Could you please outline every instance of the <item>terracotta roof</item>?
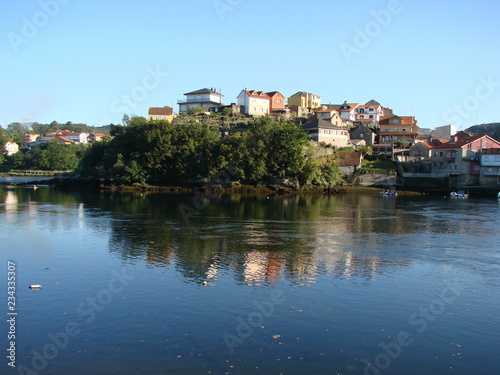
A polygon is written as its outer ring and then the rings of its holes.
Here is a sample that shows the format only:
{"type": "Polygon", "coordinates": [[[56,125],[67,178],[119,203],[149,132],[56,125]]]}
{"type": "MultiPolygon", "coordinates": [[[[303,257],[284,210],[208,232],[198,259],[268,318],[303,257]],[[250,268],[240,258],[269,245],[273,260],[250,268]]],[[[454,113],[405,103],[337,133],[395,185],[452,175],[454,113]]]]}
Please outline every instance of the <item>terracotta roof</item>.
{"type": "Polygon", "coordinates": [[[343,105],[347,104],[348,105],[352,108],[349,109],[339,109],[339,112],[348,111],[350,111],[354,109],[359,106],[359,103],[343,103],[345,104],[341,104],[343,105]]]}
{"type": "Polygon", "coordinates": [[[62,140],[67,143],[73,143],[72,141],[65,137],[61,136],[59,136],[55,137],[52,141],[51,139],[51,142],[54,142],[59,139],[62,140]]]}
{"type": "Polygon", "coordinates": [[[167,107],[150,107],[148,113],[148,115],[164,115],[168,116],[173,114],[173,110],[171,107],[165,106],[167,107]]]}
{"type": "Polygon", "coordinates": [[[97,137],[103,137],[107,135],[103,133],[91,133],[91,135],[93,135],[97,137]]]}
{"type": "Polygon", "coordinates": [[[417,122],[414,116],[382,116],[379,121],[379,125],[407,125],[416,124],[417,122]],[[389,120],[394,118],[398,118],[402,120],[400,124],[391,124],[389,120]]]}
{"type": "Polygon", "coordinates": [[[362,156],[361,152],[343,151],[337,151],[336,153],[338,156],[337,161],[340,166],[358,166],[361,164],[362,160],[362,156]]]}
{"type": "Polygon", "coordinates": [[[271,98],[272,97],[276,95],[278,95],[284,98],[285,98],[284,95],[277,91],[273,91],[271,92],[267,92],[267,96],[268,94],[271,98]]]}
{"type": "Polygon", "coordinates": [[[248,90],[241,90],[244,92],[249,96],[251,97],[265,99],[269,99],[270,101],[271,97],[268,94],[262,91],[248,90]]]}
{"type": "Polygon", "coordinates": [[[443,144],[438,145],[433,147],[436,148],[440,148],[438,149],[445,148],[462,148],[462,147],[483,137],[486,137],[486,135],[476,135],[478,136],[474,136],[462,138],[457,139],[457,141],[452,140],[443,144]]]}

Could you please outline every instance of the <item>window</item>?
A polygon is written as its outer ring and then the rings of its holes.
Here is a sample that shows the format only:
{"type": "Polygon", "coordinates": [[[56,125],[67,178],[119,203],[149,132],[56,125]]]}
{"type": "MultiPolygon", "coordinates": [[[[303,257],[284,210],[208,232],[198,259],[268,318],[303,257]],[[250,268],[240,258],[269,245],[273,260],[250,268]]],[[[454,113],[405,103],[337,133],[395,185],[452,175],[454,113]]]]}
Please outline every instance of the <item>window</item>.
{"type": "Polygon", "coordinates": [[[398,132],[398,127],[396,127],[392,128],[395,129],[392,131],[397,132],[398,132]]]}
{"type": "Polygon", "coordinates": [[[443,156],[443,152],[440,152],[439,155],[441,158],[443,156]]]}
{"type": "Polygon", "coordinates": [[[474,165],[474,170],[476,171],[480,170],[480,165],[474,165]]]}
{"type": "Polygon", "coordinates": [[[370,107],[369,110],[371,112],[375,111],[374,110],[374,109],[370,107]]]}
{"type": "Polygon", "coordinates": [[[359,111],[359,113],[365,113],[365,111],[362,107],[359,111]]]}
{"type": "Polygon", "coordinates": [[[391,122],[391,124],[399,124],[399,122],[400,124],[399,119],[392,119],[391,122]]]}
{"type": "Polygon", "coordinates": [[[374,118],[373,115],[369,115],[369,118],[372,119],[374,118]]]}
{"type": "Polygon", "coordinates": [[[483,158],[483,162],[488,162],[489,160],[489,156],[488,155],[484,155],[483,158]]]}
{"type": "Polygon", "coordinates": [[[276,101],[277,103],[281,103],[281,99],[277,99],[276,101]]]}
{"type": "Polygon", "coordinates": [[[406,128],[402,128],[402,132],[406,132],[408,130],[406,128]]]}
{"type": "Polygon", "coordinates": [[[385,132],[389,132],[390,130],[390,128],[389,127],[385,127],[385,132]]]}
{"type": "Polygon", "coordinates": [[[360,119],[364,119],[364,115],[360,115],[360,119]]]}

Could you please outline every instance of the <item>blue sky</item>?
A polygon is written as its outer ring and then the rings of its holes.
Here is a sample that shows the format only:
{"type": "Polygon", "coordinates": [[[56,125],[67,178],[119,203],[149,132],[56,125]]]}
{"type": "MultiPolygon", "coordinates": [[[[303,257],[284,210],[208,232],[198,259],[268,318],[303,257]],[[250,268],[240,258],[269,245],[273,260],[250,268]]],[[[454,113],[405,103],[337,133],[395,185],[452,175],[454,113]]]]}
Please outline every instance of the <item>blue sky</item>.
{"type": "Polygon", "coordinates": [[[68,122],[100,125],[120,122],[124,113],[146,116],[148,107],[171,105],[184,98],[183,93],[206,87],[221,88],[225,103],[234,102],[243,88],[267,91],[280,91],[287,97],[298,91],[308,91],[322,96],[324,103],[365,102],[375,99],[399,115],[415,115],[421,127],[430,128],[452,123],[463,129],[474,124],[500,121],[497,111],[500,100],[499,1],[462,1],[394,0],[386,1],[286,0],[207,0],[159,1],[40,0],[36,1],[4,1],[0,3],[0,54],[2,61],[0,76],[0,123],[4,128],[13,121],[68,122]]]}

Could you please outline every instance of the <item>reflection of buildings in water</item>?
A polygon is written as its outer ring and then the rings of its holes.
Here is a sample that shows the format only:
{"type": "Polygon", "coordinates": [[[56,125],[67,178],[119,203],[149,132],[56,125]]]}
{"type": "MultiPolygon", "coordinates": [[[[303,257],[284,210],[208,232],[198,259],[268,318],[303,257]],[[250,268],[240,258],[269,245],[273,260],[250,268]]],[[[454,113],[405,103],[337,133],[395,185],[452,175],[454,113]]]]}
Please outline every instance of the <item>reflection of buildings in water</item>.
{"type": "Polygon", "coordinates": [[[274,284],[279,282],[282,268],[282,257],[280,253],[256,251],[250,251],[245,255],[244,272],[244,281],[249,285],[253,285],[267,282],[268,283],[274,284]]]}
{"type": "Polygon", "coordinates": [[[16,213],[18,209],[18,199],[17,195],[14,191],[10,190],[6,190],[8,191],[5,191],[4,204],[4,208],[7,220],[8,220],[11,215],[16,213]]]}
{"type": "Polygon", "coordinates": [[[160,266],[166,266],[171,264],[174,257],[175,251],[173,248],[167,249],[161,248],[156,250],[154,247],[150,247],[150,248],[146,250],[146,266],[149,268],[154,268],[160,266]]]}

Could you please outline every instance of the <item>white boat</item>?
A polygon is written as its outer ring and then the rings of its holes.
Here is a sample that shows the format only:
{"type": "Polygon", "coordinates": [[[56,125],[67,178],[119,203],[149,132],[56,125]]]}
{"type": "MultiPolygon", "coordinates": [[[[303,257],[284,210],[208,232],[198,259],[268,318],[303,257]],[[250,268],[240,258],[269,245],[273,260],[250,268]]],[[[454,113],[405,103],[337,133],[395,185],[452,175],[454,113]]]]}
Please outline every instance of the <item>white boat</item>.
{"type": "Polygon", "coordinates": [[[391,188],[389,189],[380,191],[380,195],[383,196],[387,196],[396,197],[397,195],[396,189],[395,188],[391,188]]]}
{"type": "Polygon", "coordinates": [[[459,190],[458,192],[453,191],[453,192],[450,193],[450,198],[468,198],[468,193],[467,193],[464,191],[459,190]]]}

